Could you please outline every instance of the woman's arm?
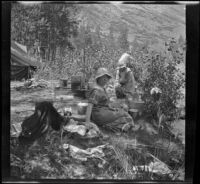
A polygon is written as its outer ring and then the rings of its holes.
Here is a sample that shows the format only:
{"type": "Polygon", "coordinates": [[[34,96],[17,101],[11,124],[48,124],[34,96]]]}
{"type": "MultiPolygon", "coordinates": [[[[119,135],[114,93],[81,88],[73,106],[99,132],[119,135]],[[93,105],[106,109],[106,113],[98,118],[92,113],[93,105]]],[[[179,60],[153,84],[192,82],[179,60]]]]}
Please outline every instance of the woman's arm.
{"type": "Polygon", "coordinates": [[[120,82],[119,81],[119,70],[117,70],[116,73],[116,83],[120,82]]]}
{"type": "Polygon", "coordinates": [[[117,69],[116,73],[115,84],[114,82],[114,87],[118,87],[116,86],[120,85],[119,80],[119,69],[117,69]]]}
{"type": "Polygon", "coordinates": [[[93,104],[92,103],[88,103],[88,105],[86,113],[86,123],[89,123],[90,122],[91,114],[93,106],[93,104]]]}
{"type": "MultiPolygon", "coordinates": [[[[133,87],[134,87],[134,91],[136,87],[136,82],[132,71],[131,71],[128,72],[126,77],[127,77],[127,83],[126,83],[127,88],[130,88],[130,89],[133,87]]],[[[135,91],[134,92],[135,92],[135,91]]]]}
{"type": "Polygon", "coordinates": [[[90,122],[91,112],[92,112],[93,104],[91,103],[89,103],[87,108],[86,115],[86,120],[85,124],[89,129],[92,128],[96,130],[98,132],[100,132],[98,126],[93,123],[90,122]]]}

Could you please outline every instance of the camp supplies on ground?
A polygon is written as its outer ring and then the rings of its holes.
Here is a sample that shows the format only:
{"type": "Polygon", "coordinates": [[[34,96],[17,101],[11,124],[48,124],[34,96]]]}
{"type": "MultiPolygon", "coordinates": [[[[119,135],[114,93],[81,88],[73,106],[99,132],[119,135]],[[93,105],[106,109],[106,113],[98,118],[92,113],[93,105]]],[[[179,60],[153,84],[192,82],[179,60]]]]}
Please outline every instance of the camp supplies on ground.
{"type": "Polygon", "coordinates": [[[70,124],[70,125],[65,126],[64,129],[65,130],[72,133],[77,133],[82,136],[84,136],[86,133],[86,127],[83,125],[70,124]]]}
{"type": "Polygon", "coordinates": [[[28,90],[31,89],[41,89],[46,88],[50,86],[50,82],[43,80],[42,79],[37,81],[35,79],[31,79],[29,80],[24,82],[22,85],[16,87],[14,88],[18,91],[28,90]]]}
{"type": "Polygon", "coordinates": [[[64,119],[57,111],[54,107],[52,102],[47,101],[43,101],[35,104],[35,113],[25,119],[22,123],[21,128],[22,126],[22,130],[19,136],[19,139],[20,143],[25,144],[30,143],[32,144],[35,140],[39,138],[43,135],[48,132],[49,128],[50,127],[55,130],[57,131],[60,130],[61,124],[65,121],[64,119]]]}
{"type": "Polygon", "coordinates": [[[102,159],[105,155],[103,151],[103,147],[104,149],[106,145],[103,145],[92,148],[87,148],[86,150],[78,148],[78,147],[68,144],[63,144],[63,148],[69,151],[71,157],[72,157],[79,160],[83,161],[87,161],[88,158],[97,158],[102,159]]]}
{"type": "Polygon", "coordinates": [[[76,133],[84,137],[85,138],[91,138],[98,137],[99,135],[100,130],[99,129],[95,124],[90,122],[91,123],[80,122],[76,121],[72,119],[71,119],[69,123],[65,126],[63,128],[65,131],[73,133],[76,133]]]}

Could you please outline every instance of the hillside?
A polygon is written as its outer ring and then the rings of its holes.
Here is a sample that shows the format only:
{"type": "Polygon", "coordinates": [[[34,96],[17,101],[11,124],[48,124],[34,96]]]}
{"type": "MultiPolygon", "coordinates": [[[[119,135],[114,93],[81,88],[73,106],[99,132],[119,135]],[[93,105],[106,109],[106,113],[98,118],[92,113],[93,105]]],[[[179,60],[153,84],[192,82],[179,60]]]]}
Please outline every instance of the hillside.
{"type": "Polygon", "coordinates": [[[128,26],[129,33],[128,36],[129,42],[133,42],[135,38],[139,42],[148,42],[152,45],[163,44],[166,39],[173,37],[178,38],[181,34],[185,39],[185,10],[184,5],[147,5],[125,4],[80,4],[81,10],[79,16],[78,14],[78,19],[81,20],[82,24],[88,25],[95,29],[99,25],[104,33],[108,33],[111,22],[114,25],[115,35],[117,38],[119,28],[125,24],[128,26]]]}

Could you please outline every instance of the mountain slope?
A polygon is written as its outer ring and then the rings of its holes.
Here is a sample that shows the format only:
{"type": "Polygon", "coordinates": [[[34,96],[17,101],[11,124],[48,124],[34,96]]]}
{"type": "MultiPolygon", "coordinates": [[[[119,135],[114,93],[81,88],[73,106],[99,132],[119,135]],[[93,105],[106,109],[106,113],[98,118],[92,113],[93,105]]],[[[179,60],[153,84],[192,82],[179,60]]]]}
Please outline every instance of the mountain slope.
{"type": "Polygon", "coordinates": [[[139,41],[143,42],[150,41],[151,44],[155,44],[162,43],[168,39],[172,37],[179,38],[180,34],[185,38],[185,5],[147,5],[125,4],[80,4],[81,11],[78,17],[82,23],[90,26],[95,29],[99,25],[104,33],[108,33],[110,24],[113,23],[114,25],[115,35],[117,36],[119,28],[125,24],[128,26],[129,32],[128,38],[131,43],[135,38],[139,41]]]}

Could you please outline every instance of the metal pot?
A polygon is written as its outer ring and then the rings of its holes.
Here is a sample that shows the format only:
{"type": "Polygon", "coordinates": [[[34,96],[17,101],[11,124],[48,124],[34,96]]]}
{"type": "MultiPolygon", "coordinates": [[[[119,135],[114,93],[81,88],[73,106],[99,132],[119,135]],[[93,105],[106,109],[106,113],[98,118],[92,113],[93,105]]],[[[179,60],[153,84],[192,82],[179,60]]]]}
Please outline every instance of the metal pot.
{"type": "Polygon", "coordinates": [[[78,106],[78,114],[81,115],[85,115],[87,110],[88,104],[89,103],[79,103],[78,106]]]}

